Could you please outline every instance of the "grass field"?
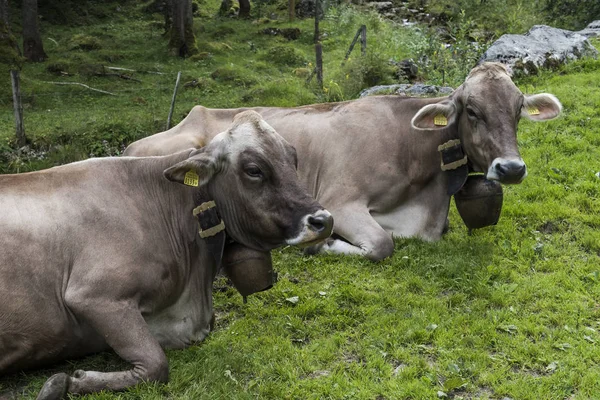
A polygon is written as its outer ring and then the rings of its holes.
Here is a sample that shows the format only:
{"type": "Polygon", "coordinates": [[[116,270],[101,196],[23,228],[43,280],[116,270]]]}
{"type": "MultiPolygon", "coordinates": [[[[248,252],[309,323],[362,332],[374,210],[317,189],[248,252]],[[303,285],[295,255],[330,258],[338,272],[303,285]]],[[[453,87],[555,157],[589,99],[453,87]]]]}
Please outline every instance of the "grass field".
{"type": "MultiPolygon", "coordinates": [[[[517,81],[524,93],[553,92],[564,104],[563,116],[546,124],[521,121],[518,140],[530,174],[521,185],[505,187],[502,217],[498,225],[469,234],[452,206],[450,232],[437,244],[414,240],[397,240],[394,257],[376,264],[360,258],[323,255],[309,257],[292,248],[273,252],[280,279],[273,289],[250,297],[247,303],[221,279],[215,283],[216,329],[206,341],[183,351],[168,351],[171,368],[170,382],[165,385],[141,385],[124,393],[90,395],[85,399],[438,399],[600,399],[600,108],[600,61],[584,59],[560,70],[517,81]]],[[[206,17],[197,20],[200,49],[210,53],[196,60],[167,58],[166,43],[152,19],[125,15],[121,19],[86,27],[85,33],[99,37],[103,48],[92,51],[72,50],[72,40],[81,28],[52,28],[45,44],[51,59],[42,65],[28,65],[22,70],[27,131],[34,144],[29,152],[8,151],[14,128],[8,87],[0,91],[0,147],[2,172],[29,171],[96,155],[119,154],[123,145],[140,137],[163,130],[176,72],[182,70],[185,83],[197,79],[198,87],[182,89],[176,106],[176,123],[196,103],[220,108],[247,105],[296,105],[345,97],[359,86],[353,79],[343,80],[363,61],[346,70],[338,66],[358,24],[364,22],[382,38],[372,49],[381,58],[392,52],[402,59],[423,45],[421,34],[393,28],[371,15],[334,9],[322,26],[326,32],[326,93],[319,93],[304,83],[312,48],[311,21],[297,22],[303,33],[295,43],[257,33],[260,27],[247,21],[209,19],[218,4],[208,4],[206,17]],[[167,74],[134,74],[142,83],[111,77],[98,77],[84,70],[99,63],[167,74]],[[43,81],[75,81],[118,94],[111,97],[76,87],[47,84],[43,81]],[[56,61],[71,76],[54,75],[45,68],[56,61]]],[[[72,372],[77,369],[111,370],[128,367],[110,352],[40,370],[0,378],[0,390],[20,398],[33,398],[47,377],[55,371],[72,372]]],[[[264,26],[292,26],[284,22],[264,26]]]]}

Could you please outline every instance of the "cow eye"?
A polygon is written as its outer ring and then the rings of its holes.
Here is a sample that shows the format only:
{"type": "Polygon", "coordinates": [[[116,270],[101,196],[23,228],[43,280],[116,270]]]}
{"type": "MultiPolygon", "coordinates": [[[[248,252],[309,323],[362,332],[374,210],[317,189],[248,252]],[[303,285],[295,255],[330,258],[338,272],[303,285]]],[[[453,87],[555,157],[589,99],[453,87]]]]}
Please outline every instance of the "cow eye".
{"type": "Polygon", "coordinates": [[[467,108],[467,113],[468,117],[473,119],[477,118],[477,115],[475,111],[471,108],[467,108]]]}
{"type": "Polygon", "coordinates": [[[259,167],[253,165],[245,168],[245,171],[247,175],[253,178],[261,178],[264,176],[262,172],[259,167]]]}

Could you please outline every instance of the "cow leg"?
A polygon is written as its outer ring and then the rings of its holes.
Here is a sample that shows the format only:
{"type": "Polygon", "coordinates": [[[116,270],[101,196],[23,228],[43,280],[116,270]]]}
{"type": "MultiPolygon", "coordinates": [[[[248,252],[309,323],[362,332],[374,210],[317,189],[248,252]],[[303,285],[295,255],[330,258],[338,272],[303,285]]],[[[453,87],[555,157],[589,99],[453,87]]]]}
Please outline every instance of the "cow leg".
{"type": "Polygon", "coordinates": [[[347,240],[331,239],[322,244],[319,251],[343,254],[353,254],[362,255],[374,261],[378,261],[391,255],[394,249],[394,243],[391,235],[384,230],[373,218],[366,207],[357,205],[351,205],[344,208],[336,210],[330,210],[334,218],[334,233],[340,236],[347,240]]]}
{"type": "Polygon", "coordinates": [[[135,385],[143,381],[149,381],[168,382],[168,362],[165,354],[158,342],[152,335],[139,310],[134,306],[127,303],[103,302],[87,299],[83,300],[69,301],[67,293],[67,303],[75,315],[89,324],[104,338],[107,343],[119,356],[133,365],[133,369],[116,372],[76,371],[73,376],[63,380],[63,374],[59,374],[50,378],[43,387],[38,400],[45,400],[54,399],[57,393],[62,393],[61,385],[67,385],[66,392],[74,394],[83,394],[106,390],[119,391],[135,385]],[[48,396],[40,397],[47,392],[48,396]]]}

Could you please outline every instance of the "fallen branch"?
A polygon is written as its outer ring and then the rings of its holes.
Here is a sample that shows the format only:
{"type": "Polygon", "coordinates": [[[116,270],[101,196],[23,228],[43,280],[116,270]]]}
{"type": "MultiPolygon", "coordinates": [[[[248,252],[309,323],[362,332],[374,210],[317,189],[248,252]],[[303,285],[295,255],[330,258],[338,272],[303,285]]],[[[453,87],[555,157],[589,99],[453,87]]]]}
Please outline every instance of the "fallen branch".
{"type": "Polygon", "coordinates": [[[111,70],[122,71],[138,72],[151,74],[166,75],[165,73],[153,71],[140,71],[132,69],[117,67],[104,67],[111,70]]]}
{"type": "Polygon", "coordinates": [[[104,72],[100,73],[93,74],[96,76],[102,76],[100,77],[107,76],[114,76],[118,77],[122,79],[130,80],[141,83],[142,81],[138,79],[131,77],[131,76],[119,73],[111,73],[104,72]]]}
{"type": "Polygon", "coordinates": [[[116,94],[106,91],[90,87],[90,86],[81,83],[73,82],[62,82],[44,81],[40,81],[44,83],[45,83],[61,85],[76,85],[84,87],[90,90],[114,96],[116,96],[116,94]]]}

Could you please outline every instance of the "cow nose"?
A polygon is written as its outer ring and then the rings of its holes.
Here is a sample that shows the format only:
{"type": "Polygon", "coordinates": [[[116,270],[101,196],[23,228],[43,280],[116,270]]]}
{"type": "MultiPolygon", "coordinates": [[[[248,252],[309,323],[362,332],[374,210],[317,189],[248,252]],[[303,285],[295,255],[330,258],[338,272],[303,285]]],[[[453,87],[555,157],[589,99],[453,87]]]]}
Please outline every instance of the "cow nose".
{"type": "Polygon", "coordinates": [[[333,218],[329,212],[324,210],[321,210],[316,213],[312,215],[308,216],[307,221],[309,228],[315,232],[319,234],[331,234],[333,226],[333,218]]]}
{"type": "Polygon", "coordinates": [[[525,163],[521,160],[508,160],[498,159],[494,161],[495,166],[493,166],[497,180],[503,183],[520,183],[526,175],[527,169],[525,163]]]}

